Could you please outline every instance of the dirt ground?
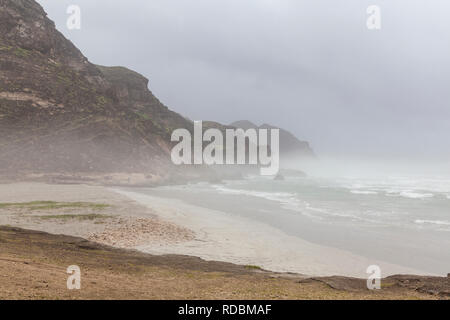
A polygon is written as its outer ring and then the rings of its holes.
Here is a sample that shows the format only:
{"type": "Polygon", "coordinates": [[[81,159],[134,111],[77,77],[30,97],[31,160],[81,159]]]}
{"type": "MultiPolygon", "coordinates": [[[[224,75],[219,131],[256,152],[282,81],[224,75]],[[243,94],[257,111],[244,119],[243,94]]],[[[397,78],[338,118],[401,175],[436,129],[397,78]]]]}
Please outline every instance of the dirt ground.
{"type": "Polygon", "coordinates": [[[10,227],[0,227],[0,299],[270,299],[450,299],[450,278],[406,276],[396,276],[382,279],[382,290],[372,291],[367,290],[365,280],[340,277],[309,278],[299,275],[270,273],[251,266],[241,266],[219,262],[207,262],[195,257],[181,256],[154,256],[134,251],[113,248],[95,243],[79,238],[61,235],[56,235],[10,227]],[[81,268],[81,290],[67,290],[67,266],[76,265],[81,268]]]}

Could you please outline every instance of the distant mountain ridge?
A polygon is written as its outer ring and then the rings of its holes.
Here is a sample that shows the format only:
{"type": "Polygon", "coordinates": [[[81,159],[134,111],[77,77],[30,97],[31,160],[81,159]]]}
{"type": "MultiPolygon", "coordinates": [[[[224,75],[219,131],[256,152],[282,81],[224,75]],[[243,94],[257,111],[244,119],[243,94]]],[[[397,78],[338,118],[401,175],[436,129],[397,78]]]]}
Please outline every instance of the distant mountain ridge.
{"type": "Polygon", "coordinates": [[[290,132],[284,129],[268,124],[264,124],[259,126],[247,120],[242,120],[231,123],[230,126],[234,127],[239,128],[246,130],[251,129],[279,129],[280,135],[280,157],[291,158],[305,158],[312,159],[316,157],[315,153],[310,146],[308,142],[299,140],[297,137],[290,132]]]}

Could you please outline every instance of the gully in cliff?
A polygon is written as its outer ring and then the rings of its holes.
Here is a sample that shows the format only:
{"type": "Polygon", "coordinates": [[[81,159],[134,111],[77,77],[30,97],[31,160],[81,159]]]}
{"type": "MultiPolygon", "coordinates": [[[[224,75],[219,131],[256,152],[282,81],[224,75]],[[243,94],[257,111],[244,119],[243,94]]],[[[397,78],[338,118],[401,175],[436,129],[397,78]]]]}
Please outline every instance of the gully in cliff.
{"type": "Polygon", "coordinates": [[[171,157],[174,164],[179,165],[185,164],[188,165],[200,165],[204,164],[209,165],[231,165],[235,164],[240,165],[261,165],[260,171],[261,175],[273,176],[277,174],[279,170],[279,129],[271,129],[269,135],[269,130],[265,129],[249,129],[245,131],[242,129],[225,129],[225,140],[223,133],[218,129],[213,128],[206,130],[203,134],[203,124],[201,120],[194,122],[194,138],[187,129],[176,129],[172,134],[171,141],[179,143],[173,147],[171,157]],[[192,145],[194,150],[192,158],[192,145]],[[204,148],[205,142],[208,143],[204,148]]]}

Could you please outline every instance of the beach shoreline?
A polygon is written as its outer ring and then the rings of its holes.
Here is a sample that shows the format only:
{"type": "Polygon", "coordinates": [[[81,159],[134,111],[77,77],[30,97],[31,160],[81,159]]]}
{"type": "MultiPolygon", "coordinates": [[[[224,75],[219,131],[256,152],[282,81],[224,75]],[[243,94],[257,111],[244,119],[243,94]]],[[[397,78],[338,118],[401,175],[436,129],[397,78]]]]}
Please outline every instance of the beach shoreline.
{"type": "Polygon", "coordinates": [[[157,247],[144,245],[137,247],[138,250],[152,254],[185,254],[199,257],[209,261],[220,261],[248,265],[254,265],[275,272],[301,274],[311,276],[345,276],[361,278],[367,278],[366,270],[369,266],[376,265],[380,267],[384,276],[403,274],[431,275],[430,273],[385,262],[366,258],[344,250],[315,244],[287,234],[276,228],[254,220],[229,214],[222,211],[218,211],[189,204],[179,199],[167,198],[140,193],[135,189],[131,191],[116,188],[112,190],[137,202],[149,208],[157,214],[159,218],[167,222],[181,225],[191,230],[196,234],[196,238],[188,241],[157,247]]]}
{"type": "Polygon", "coordinates": [[[82,185],[55,185],[36,183],[0,184],[0,188],[0,299],[237,299],[421,299],[448,299],[449,277],[434,277],[414,275],[394,275],[382,274],[382,290],[367,290],[367,276],[354,277],[330,276],[334,274],[347,274],[357,269],[346,269],[349,263],[361,262],[360,258],[329,248],[325,248],[283,236],[275,229],[231,217],[224,213],[187,205],[170,199],[151,197],[129,191],[82,185]],[[66,290],[67,266],[79,265],[82,275],[82,290],[66,290]],[[326,266],[327,259],[331,263],[333,259],[342,264],[326,266]],[[270,242],[279,236],[277,244],[270,242]]]}
{"type": "Polygon", "coordinates": [[[233,216],[226,213],[187,204],[180,200],[168,199],[139,193],[137,189],[130,191],[119,188],[81,185],[54,185],[38,183],[16,183],[7,185],[0,185],[0,203],[43,201],[68,202],[81,202],[103,204],[109,205],[100,211],[88,212],[95,219],[78,219],[87,215],[86,208],[69,208],[61,213],[50,215],[51,212],[39,210],[1,208],[0,224],[57,234],[81,237],[103,244],[126,249],[133,249],[156,255],[176,254],[194,256],[209,261],[218,261],[251,266],[275,272],[284,272],[315,276],[331,276],[335,275],[367,278],[366,268],[373,264],[381,266],[384,276],[396,274],[427,274],[423,272],[379,261],[370,260],[343,250],[317,245],[286,234],[275,228],[253,220],[233,216]]]}

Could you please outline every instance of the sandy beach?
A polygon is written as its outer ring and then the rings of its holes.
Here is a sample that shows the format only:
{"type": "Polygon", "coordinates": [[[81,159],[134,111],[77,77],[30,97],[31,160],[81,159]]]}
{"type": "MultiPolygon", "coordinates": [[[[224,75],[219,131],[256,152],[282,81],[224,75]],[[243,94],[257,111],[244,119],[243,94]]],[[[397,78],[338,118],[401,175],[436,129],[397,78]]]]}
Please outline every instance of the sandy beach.
{"type": "Polygon", "coordinates": [[[421,270],[414,270],[386,263],[382,261],[372,261],[345,251],[313,244],[295,237],[291,237],[276,229],[264,224],[242,218],[233,217],[225,213],[190,205],[178,200],[161,198],[128,191],[97,186],[77,185],[55,185],[35,183],[0,184],[0,225],[4,225],[86,238],[99,243],[127,249],[136,249],[143,252],[157,255],[174,254],[195,256],[210,261],[220,261],[253,266],[276,272],[288,272],[313,276],[341,275],[365,278],[367,266],[375,264],[383,269],[383,276],[395,274],[422,274],[421,270]],[[22,203],[20,206],[7,205],[11,203],[22,203]],[[45,202],[55,202],[49,205],[45,202]]]}
{"type": "Polygon", "coordinates": [[[249,219],[233,216],[224,212],[211,210],[188,204],[182,201],[115,189],[115,191],[153,210],[163,220],[172,223],[181,225],[193,231],[196,236],[193,240],[159,246],[145,245],[136,247],[141,251],[153,254],[185,254],[200,257],[207,260],[230,262],[238,264],[253,265],[276,272],[288,272],[316,276],[322,276],[339,275],[366,278],[367,267],[371,265],[378,265],[383,272],[383,276],[398,274],[425,274],[425,272],[395,265],[381,261],[368,259],[343,250],[314,244],[286,234],[281,231],[266,224],[249,219]]]}
{"type": "Polygon", "coordinates": [[[154,211],[126,197],[102,187],[83,185],[56,185],[37,183],[0,184],[0,225],[17,227],[46,232],[53,234],[61,234],[80,237],[101,243],[121,248],[132,248],[144,244],[165,245],[193,239],[193,233],[189,230],[180,226],[160,220],[154,211]]]}

